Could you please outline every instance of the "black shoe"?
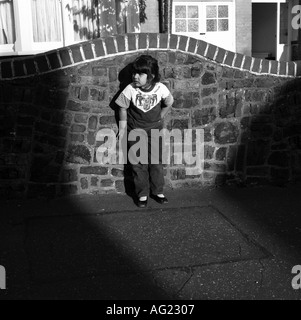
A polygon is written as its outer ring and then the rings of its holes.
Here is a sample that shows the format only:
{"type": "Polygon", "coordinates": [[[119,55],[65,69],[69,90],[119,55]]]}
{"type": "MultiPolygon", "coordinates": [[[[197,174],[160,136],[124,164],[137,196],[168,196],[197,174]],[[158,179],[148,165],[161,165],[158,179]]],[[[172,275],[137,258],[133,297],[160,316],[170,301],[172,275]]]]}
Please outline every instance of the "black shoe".
{"type": "Polygon", "coordinates": [[[153,195],[150,197],[156,201],[156,202],[162,205],[164,204],[168,204],[168,199],[165,197],[163,198],[153,195]]]}
{"type": "Polygon", "coordinates": [[[137,206],[140,208],[146,208],[148,204],[148,200],[144,201],[142,201],[138,200],[137,202],[137,206]]]}

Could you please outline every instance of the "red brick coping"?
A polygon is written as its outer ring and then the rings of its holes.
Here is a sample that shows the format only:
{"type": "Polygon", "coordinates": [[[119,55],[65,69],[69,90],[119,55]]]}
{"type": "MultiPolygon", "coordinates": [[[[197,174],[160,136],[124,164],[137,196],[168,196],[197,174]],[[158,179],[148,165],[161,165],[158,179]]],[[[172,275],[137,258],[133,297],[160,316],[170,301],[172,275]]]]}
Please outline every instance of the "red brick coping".
{"type": "Polygon", "coordinates": [[[129,34],[113,36],[108,37],[85,42],[47,52],[26,58],[11,58],[0,61],[0,80],[7,80],[27,77],[47,73],[77,65],[91,61],[122,54],[127,54],[132,52],[162,50],[180,51],[213,61],[219,64],[227,66],[244,71],[248,71],[255,74],[261,74],[284,77],[301,77],[301,61],[295,62],[281,62],[255,58],[226,50],[206,42],[185,36],[170,34],[144,34],[129,34]]]}

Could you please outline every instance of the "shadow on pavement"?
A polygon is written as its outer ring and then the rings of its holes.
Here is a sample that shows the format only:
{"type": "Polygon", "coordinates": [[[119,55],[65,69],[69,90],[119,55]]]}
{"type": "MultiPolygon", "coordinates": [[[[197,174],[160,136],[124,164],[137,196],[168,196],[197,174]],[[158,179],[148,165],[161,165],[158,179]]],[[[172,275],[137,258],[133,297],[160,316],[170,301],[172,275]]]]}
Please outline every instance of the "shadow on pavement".
{"type": "Polygon", "coordinates": [[[227,202],[233,204],[233,209],[230,216],[235,220],[242,224],[241,227],[248,233],[252,231],[250,234],[257,238],[257,242],[266,244],[268,250],[274,254],[278,254],[284,259],[290,261],[292,266],[300,264],[300,258],[301,244],[300,240],[301,230],[301,217],[300,213],[301,205],[301,200],[300,196],[301,188],[301,184],[287,187],[262,187],[236,188],[234,193],[232,188],[221,188],[220,192],[227,202]],[[256,229],[256,234],[253,233],[256,229]]]}
{"type": "Polygon", "coordinates": [[[169,299],[164,291],[159,289],[150,273],[146,273],[136,262],[134,257],[127,251],[127,245],[121,242],[122,237],[108,224],[102,223],[95,214],[90,215],[87,208],[80,208],[67,199],[54,201],[40,201],[24,203],[15,206],[16,213],[12,210],[12,205],[8,206],[11,212],[7,212],[7,219],[2,224],[3,231],[1,237],[1,264],[5,266],[7,271],[7,290],[0,292],[4,299],[49,299],[104,300],[169,299]]]}

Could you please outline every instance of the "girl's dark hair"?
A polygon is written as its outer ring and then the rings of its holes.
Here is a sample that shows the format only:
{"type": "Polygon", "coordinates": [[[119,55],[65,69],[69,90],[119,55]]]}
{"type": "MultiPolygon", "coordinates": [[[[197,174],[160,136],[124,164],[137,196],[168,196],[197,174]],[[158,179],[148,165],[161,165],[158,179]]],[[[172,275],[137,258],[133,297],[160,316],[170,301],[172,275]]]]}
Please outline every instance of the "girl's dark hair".
{"type": "Polygon", "coordinates": [[[160,81],[160,77],[159,70],[158,61],[154,58],[152,56],[146,55],[142,55],[139,57],[133,62],[132,67],[132,74],[136,74],[136,73],[140,74],[143,73],[147,74],[148,78],[148,80],[151,80],[151,83],[154,84],[160,81]]]}

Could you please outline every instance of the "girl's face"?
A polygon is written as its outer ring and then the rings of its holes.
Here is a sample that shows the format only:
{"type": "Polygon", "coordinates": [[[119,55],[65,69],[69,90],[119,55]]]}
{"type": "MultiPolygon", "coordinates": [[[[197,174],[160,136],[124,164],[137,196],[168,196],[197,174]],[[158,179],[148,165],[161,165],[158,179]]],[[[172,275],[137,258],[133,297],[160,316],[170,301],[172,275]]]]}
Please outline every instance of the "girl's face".
{"type": "Polygon", "coordinates": [[[151,85],[151,81],[148,80],[148,77],[146,73],[136,73],[134,74],[133,75],[133,80],[136,87],[141,88],[145,88],[151,85]]]}

